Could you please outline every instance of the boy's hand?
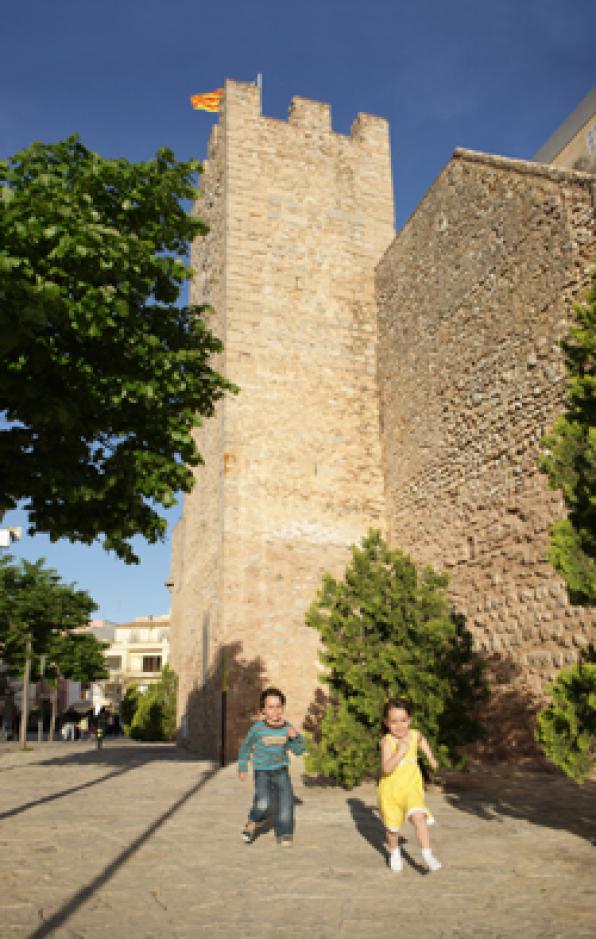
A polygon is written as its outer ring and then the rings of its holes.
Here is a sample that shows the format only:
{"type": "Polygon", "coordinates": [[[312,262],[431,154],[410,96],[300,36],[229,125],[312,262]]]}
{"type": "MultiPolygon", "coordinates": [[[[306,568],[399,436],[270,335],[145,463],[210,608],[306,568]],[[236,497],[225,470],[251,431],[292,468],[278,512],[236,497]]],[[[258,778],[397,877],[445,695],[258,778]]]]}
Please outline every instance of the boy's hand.
{"type": "Polygon", "coordinates": [[[297,732],[295,728],[293,726],[289,725],[287,729],[287,734],[289,739],[295,739],[297,736],[297,732]]]}
{"type": "Polygon", "coordinates": [[[243,782],[246,780],[248,773],[246,772],[240,771],[238,774],[239,779],[242,783],[243,782]]]}

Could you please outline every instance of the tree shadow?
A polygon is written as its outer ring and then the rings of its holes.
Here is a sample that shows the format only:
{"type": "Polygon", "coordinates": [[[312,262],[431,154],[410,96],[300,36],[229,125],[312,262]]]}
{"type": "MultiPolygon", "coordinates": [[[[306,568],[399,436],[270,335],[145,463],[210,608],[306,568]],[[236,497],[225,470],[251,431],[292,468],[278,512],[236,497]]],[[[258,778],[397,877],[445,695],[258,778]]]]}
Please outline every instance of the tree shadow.
{"type": "Polygon", "coordinates": [[[467,773],[443,772],[443,791],[447,802],[457,809],[476,816],[487,821],[493,821],[503,816],[528,821],[533,824],[558,830],[564,830],[596,844],[596,781],[587,781],[580,787],[558,770],[520,769],[513,765],[492,765],[489,771],[467,773]]]}
{"type": "Polygon", "coordinates": [[[238,641],[221,645],[201,687],[196,686],[188,695],[183,720],[187,733],[178,740],[186,747],[224,765],[236,758],[240,745],[253,721],[258,718],[260,693],[267,684],[267,675],[264,661],[259,656],[249,661],[242,655],[242,643],[238,641]]]}
{"type": "Polygon", "coordinates": [[[198,781],[181,796],[164,812],[138,837],[111,862],[92,880],[65,903],[50,917],[41,924],[35,931],[31,933],[28,939],[41,939],[52,934],[59,928],[85,903],[114,876],[123,865],[128,862],[149,839],[193,796],[218,772],[218,768],[214,767],[204,773],[198,781]]]}
{"type": "Polygon", "coordinates": [[[326,709],[331,699],[321,687],[317,687],[315,691],[314,698],[308,708],[303,724],[305,731],[311,734],[315,742],[320,743],[321,733],[321,724],[326,709]]]}
{"type": "Polygon", "coordinates": [[[535,716],[539,706],[538,697],[525,685],[525,674],[520,665],[508,656],[494,654],[484,658],[489,695],[479,715],[484,727],[484,737],[466,749],[468,755],[483,761],[501,761],[519,757],[540,765],[545,761],[534,739],[535,716]]]}
{"type": "MultiPolygon", "coordinates": [[[[86,766],[114,768],[95,779],[46,795],[38,799],[19,805],[0,813],[0,820],[17,815],[41,805],[72,795],[77,792],[94,787],[106,781],[114,779],[151,762],[160,761],[197,761],[195,756],[180,750],[174,744],[130,745],[119,743],[114,746],[104,746],[100,749],[94,748],[49,758],[28,765],[27,772],[34,772],[39,768],[67,766],[86,766]]],[[[71,744],[59,744],[59,746],[71,746],[71,744]]]]}

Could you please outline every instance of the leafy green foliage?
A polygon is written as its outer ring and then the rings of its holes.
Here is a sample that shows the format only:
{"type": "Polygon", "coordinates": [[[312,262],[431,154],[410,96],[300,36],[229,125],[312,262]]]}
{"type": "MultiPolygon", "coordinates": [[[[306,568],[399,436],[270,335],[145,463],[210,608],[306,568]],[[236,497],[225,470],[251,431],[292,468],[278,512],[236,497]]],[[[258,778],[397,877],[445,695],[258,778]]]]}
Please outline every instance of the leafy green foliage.
{"type": "Polygon", "coordinates": [[[409,556],[397,550],[390,550],[378,532],[372,532],[352,552],[352,559],[341,582],[325,574],[320,594],[307,613],[306,623],[319,631],[324,646],[320,658],[326,669],[321,679],[329,686],[331,702],[324,713],[318,740],[310,739],[307,769],[324,775],[350,787],[378,771],[383,704],[390,696],[403,695],[413,704],[413,724],[425,734],[442,764],[456,760],[458,747],[477,738],[482,730],[475,716],[476,707],[485,694],[481,660],[474,653],[462,619],[451,612],[446,592],[447,578],[427,567],[419,571],[409,556]]]}
{"type": "Polygon", "coordinates": [[[144,694],[139,695],[135,712],[130,727],[130,736],[137,739],[146,740],[170,740],[175,736],[176,728],[176,709],[177,675],[167,663],[163,668],[159,683],[150,686],[144,694]]]}
{"type": "Polygon", "coordinates": [[[192,466],[202,462],[190,432],[201,418],[211,416],[216,400],[233,387],[210,366],[210,358],[223,347],[207,326],[205,307],[177,305],[180,291],[192,273],[185,259],[190,240],[206,232],[206,225],[185,211],[182,203],[197,194],[191,183],[201,168],[197,161],[178,162],[167,148],[158,151],[154,159],[144,163],[105,159],[87,149],[75,136],[53,145],[36,143],[0,164],[0,409],[8,426],[0,431],[0,513],[26,498],[30,530],[89,544],[103,535],[103,544],[129,563],[138,561],[129,540],[138,533],[153,543],[164,536],[166,523],[156,509],[173,505],[177,491],[189,491],[193,482],[192,466]]]}
{"type": "MultiPolygon", "coordinates": [[[[58,633],[53,635],[48,647],[45,677],[60,677],[88,684],[109,677],[109,673],[106,668],[104,653],[109,644],[98,641],[94,634],[84,633],[58,633]]],[[[32,672],[32,681],[37,680],[38,672],[36,668],[32,672]]]]}
{"type": "Polygon", "coordinates": [[[567,409],[556,421],[551,432],[542,440],[546,451],[540,462],[541,468],[547,473],[551,487],[561,489],[568,512],[568,517],[552,525],[549,559],[565,580],[570,599],[574,604],[589,605],[596,603],[596,313],[596,269],[592,274],[592,283],[587,304],[575,306],[576,320],[570,331],[569,338],[561,343],[565,356],[567,375],[567,409]]]}
{"type": "MultiPolygon", "coordinates": [[[[72,585],[64,584],[55,570],[45,567],[43,559],[33,563],[24,560],[16,564],[10,556],[0,557],[0,656],[11,674],[22,675],[25,661],[27,641],[30,636],[33,657],[46,653],[49,663],[53,663],[53,654],[58,647],[68,651],[68,661],[73,667],[82,668],[85,661],[90,662],[91,637],[62,637],[61,633],[67,633],[75,628],[85,626],[96,605],[88,594],[72,585]]],[[[51,667],[48,667],[48,677],[52,677],[51,667]]]]}
{"type": "Polygon", "coordinates": [[[572,779],[581,784],[593,767],[596,741],[596,651],[592,645],[580,658],[579,662],[571,668],[562,670],[549,690],[552,700],[550,704],[539,712],[535,737],[549,759],[564,771],[572,779]]]}
{"type": "Polygon", "coordinates": [[[128,735],[130,735],[130,730],[134,717],[136,713],[141,695],[136,684],[128,687],[120,704],[120,718],[123,730],[128,735]]]}

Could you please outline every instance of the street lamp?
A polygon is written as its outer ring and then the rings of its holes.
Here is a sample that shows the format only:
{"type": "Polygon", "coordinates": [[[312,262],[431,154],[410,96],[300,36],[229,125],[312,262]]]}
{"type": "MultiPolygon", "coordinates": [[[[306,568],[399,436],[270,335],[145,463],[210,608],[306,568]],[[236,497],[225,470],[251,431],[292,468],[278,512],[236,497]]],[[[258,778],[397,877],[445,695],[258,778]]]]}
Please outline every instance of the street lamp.
{"type": "Polygon", "coordinates": [[[43,686],[47,656],[46,654],[39,654],[40,678],[39,701],[38,728],[38,742],[42,742],[43,738],[43,686]]]}

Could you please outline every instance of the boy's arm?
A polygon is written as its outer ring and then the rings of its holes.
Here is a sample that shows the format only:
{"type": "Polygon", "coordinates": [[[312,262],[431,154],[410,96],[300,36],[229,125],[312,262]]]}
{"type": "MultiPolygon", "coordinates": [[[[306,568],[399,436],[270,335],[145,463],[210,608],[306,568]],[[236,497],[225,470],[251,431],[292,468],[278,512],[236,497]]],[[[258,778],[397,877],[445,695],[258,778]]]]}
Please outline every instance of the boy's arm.
{"type": "Polygon", "coordinates": [[[241,746],[238,756],[238,771],[240,775],[245,775],[248,770],[248,762],[257,737],[251,727],[241,746]]]}
{"type": "Polygon", "coordinates": [[[289,750],[295,755],[298,756],[304,753],[306,748],[305,745],[305,741],[302,735],[296,731],[292,724],[287,723],[288,740],[287,745],[289,750]]]}

